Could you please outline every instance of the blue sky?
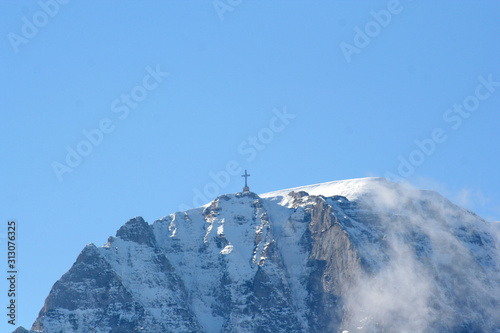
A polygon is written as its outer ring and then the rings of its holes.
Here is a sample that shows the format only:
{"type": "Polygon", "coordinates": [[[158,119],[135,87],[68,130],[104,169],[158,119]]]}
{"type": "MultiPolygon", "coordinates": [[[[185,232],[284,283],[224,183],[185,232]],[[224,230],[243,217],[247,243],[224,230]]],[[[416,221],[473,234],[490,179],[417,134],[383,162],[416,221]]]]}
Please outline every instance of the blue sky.
{"type": "MultiPolygon", "coordinates": [[[[242,189],[241,173],[246,167],[251,175],[248,185],[257,193],[333,180],[385,175],[411,182],[420,188],[433,189],[489,220],[500,220],[500,181],[498,176],[500,131],[499,1],[447,1],[228,1],[43,1],[4,1],[0,3],[1,104],[3,108],[0,127],[2,252],[4,260],[7,222],[10,218],[18,222],[18,323],[30,328],[54,282],[69,269],[84,246],[91,241],[100,247],[127,219],[141,215],[150,223],[177,210],[242,189]]],[[[4,317],[0,323],[3,332],[11,329],[4,317]]],[[[9,302],[2,290],[2,303],[9,302]]],[[[5,280],[0,287],[8,290],[5,280]]]]}

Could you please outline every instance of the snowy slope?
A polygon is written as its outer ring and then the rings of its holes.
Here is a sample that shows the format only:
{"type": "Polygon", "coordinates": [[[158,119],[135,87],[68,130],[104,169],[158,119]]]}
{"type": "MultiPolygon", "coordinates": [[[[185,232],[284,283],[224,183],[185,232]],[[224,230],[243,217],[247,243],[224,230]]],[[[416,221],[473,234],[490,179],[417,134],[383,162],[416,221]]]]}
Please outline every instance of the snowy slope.
{"type": "Polygon", "coordinates": [[[469,211],[453,204],[435,192],[417,190],[379,178],[364,178],[306,186],[258,195],[252,192],[222,195],[206,206],[165,216],[150,225],[139,217],[129,220],[103,247],[87,246],[72,267],[54,286],[32,330],[40,332],[366,332],[500,332],[500,261],[498,239],[491,224],[469,211]]]}
{"type": "Polygon", "coordinates": [[[326,197],[337,196],[343,196],[351,200],[355,199],[361,195],[372,191],[376,191],[381,188],[389,186],[395,188],[401,185],[390,182],[384,178],[372,177],[366,178],[335,181],[286,189],[271,192],[259,195],[263,198],[286,197],[291,191],[298,192],[303,191],[315,196],[321,195],[326,197]]]}

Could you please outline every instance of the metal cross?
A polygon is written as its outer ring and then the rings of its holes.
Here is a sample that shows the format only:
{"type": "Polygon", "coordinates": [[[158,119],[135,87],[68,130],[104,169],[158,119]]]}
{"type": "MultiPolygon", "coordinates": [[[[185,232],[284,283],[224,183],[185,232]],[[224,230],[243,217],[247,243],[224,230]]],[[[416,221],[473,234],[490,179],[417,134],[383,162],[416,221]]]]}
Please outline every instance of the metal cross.
{"type": "Polygon", "coordinates": [[[241,176],[244,177],[245,177],[245,187],[249,187],[247,185],[247,179],[250,175],[251,174],[247,174],[247,170],[245,168],[245,174],[241,176]]]}

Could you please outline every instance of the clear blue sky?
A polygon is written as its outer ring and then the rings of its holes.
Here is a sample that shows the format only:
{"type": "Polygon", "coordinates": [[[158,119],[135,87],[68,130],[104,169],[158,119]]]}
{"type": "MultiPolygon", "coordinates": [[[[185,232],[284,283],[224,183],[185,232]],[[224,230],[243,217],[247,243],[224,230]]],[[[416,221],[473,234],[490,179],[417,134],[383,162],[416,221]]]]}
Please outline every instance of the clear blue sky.
{"type": "MultiPolygon", "coordinates": [[[[315,1],[237,1],[219,0],[216,10],[212,1],[67,1],[54,7],[54,1],[41,0],[42,6],[36,1],[0,1],[1,111],[0,131],[1,177],[1,266],[6,272],[6,224],[10,218],[18,222],[18,323],[30,328],[54,282],[70,268],[80,251],[89,241],[101,246],[126,220],[140,214],[149,222],[222,193],[238,192],[243,186],[240,170],[249,169],[249,187],[257,193],[297,186],[341,179],[390,175],[407,180],[419,187],[436,190],[490,220],[500,220],[499,144],[500,140],[500,26],[498,1],[315,1]]],[[[0,285],[2,309],[7,303],[5,278],[0,285]]],[[[11,330],[2,312],[1,332],[11,330]]]]}

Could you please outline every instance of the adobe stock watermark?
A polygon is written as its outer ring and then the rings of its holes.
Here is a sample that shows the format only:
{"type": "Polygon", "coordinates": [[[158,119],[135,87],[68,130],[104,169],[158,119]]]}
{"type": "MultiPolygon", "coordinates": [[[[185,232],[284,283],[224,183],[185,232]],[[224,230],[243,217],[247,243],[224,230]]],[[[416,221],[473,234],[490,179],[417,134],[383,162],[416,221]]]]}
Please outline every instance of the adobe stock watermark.
{"type": "Polygon", "coordinates": [[[212,4],[220,20],[222,21],[224,20],[224,16],[226,12],[231,12],[244,1],[242,0],[214,0],[212,4]]]}
{"type": "Polygon", "coordinates": [[[370,14],[372,16],[373,20],[368,21],[362,30],[358,25],[354,27],[355,36],[354,35],[352,44],[345,42],[341,42],[339,46],[347,63],[350,63],[353,55],[361,53],[361,50],[367,47],[373,39],[380,35],[382,29],[387,27],[391,23],[394,16],[399,14],[404,10],[399,0],[388,0],[386,9],[382,9],[378,11],[371,11],[370,14]]]}
{"type": "Polygon", "coordinates": [[[23,16],[21,20],[22,22],[20,33],[8,32],[7,37],[14,52],[18,54],[20,45],[26,44],[31,40],[36,37],[40,30],[48,24],[52,18],[54,18],[59,12],[61,5],[66,5],[71,0],[41,0],[37,2],[40,9],[35,12],[30,18],[23,16]]]}
{"type": "MultiPolygon", "coordinates": [[[[460,128],[464,120],[468,118],[479,109],[481,103],[490,98],[500,85],[500,81],[494,81],[492,73],[486,77],[480,76],[477,78],[479,82],[476,87],[473,93],[465,97],[461,103],[457,103],[443,113],[442,117],[445,123],[449,124],[450,128],[455,131],[460,128]]],[[[445,142],[448,138],[445,129],[438,127],[431,131],[430,136],[421,140],[414,140],[416,148],[409,153],[407,157],[400,155],[398,157],[399,164],[397,169],[399,177],[390,172],[386,172],[385,177],[400,181],[413,175],[417,167],[421,166],[426,160],[430,156],[436,151],[438,145],[445,142]]]]}
{"type": "MultiPolygon", "coordinates": [[[[63,176],[67,173],[71,173],[76,168],[83,163],[85,157],[89,156],[95,148],[102,144],[106,135],[112,133],[116,128],[117,122],[108,117],[104,117],[98,122],[97,126],[89,130],[83,128],[82,133],[83,138],[74,146],[66,146],[66,156],[63,162],[53,161],[51,165],[54,172],[60,183],[63,181],[63,176]]],[[[127,93],[123,93],[117,98],[112,101],[110,107],[111,112],[116,115],[119,120],[123,121],[128,117],[131,111],[139,107],[140,103],[148,97],[149,93],[158,88],[159,86],[169,74],[161,70],[158,64],[154,69],[148,66],[144,69],[147,73],[143,78],[140,84],[136,85],[127,93]]]]}
{"type": "MultiPolygon", "coordinates": [[[[285,130],[292,120],[297,116],[288,112],[285,106],[282,110],[274,109],[273,114],[267,125],[260,130],[255,135],[251,135],[237,145],[237,151],[241,156],[245,157],[245,163],[249,163],[255,160],[259,153],[272,143],[276,135],[285,130]]],[[[196,188],[192,189],[194,194],[191,206],[183,204],[178,206],[178,211],[184,211],[192,208],[201,206],[209,202],[222,193],[220,191],[228,186],[232,177],[239,177],[244,168],[237,160],[233,159],[227,162],[224,170],[220,170],[216,172],[210,171],[209,174],[211,181],[205,184],[202,189],[196,188]]]]}

